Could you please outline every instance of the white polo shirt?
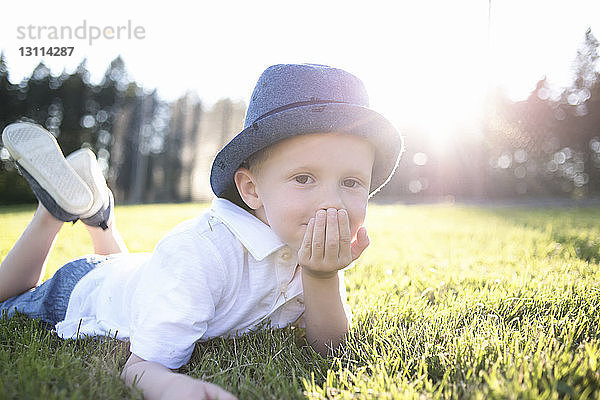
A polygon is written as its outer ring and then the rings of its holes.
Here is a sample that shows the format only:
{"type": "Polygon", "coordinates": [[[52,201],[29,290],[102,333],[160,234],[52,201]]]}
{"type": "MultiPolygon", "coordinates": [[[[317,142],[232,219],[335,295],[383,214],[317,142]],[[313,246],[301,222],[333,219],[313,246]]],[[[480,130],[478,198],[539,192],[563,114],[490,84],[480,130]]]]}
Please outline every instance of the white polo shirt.
{"type": "MultiPolygon", "coordinates": [[[[189,362],[196,341],[242,334],[257,328],[264,322],[274,327],[283,327],[298,320],[304,311],[301,272],[297,264],[297,257],[268,226],[249,213],[225,199],[216,198],[209,209],[200,216],[182,223],[159,242],[153,253],[115,255],[86,275],[75,287],[70,299],[65,319],[55,326],[60,337],[68,338],[83,335],[107,335],[131,342],[131,351],[143,359],[158,362],[169,368],[177,368],[189,362]]],[[[340,291],[345,302],[343,274],[340,278],[340,291]]]]}

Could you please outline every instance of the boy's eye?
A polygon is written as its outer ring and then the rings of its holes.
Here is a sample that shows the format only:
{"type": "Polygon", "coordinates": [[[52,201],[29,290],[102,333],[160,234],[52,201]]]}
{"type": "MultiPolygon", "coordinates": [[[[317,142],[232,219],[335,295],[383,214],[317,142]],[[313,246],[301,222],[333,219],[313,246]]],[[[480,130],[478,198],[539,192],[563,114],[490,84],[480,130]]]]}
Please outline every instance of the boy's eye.
{"type": "Polygon", "coordinates": [[[310,180],[311,179],[310,176],[306,175],[299,175],[295,177],[295,180],[297,183],[304,184],[308,183],[310,180]]]}
{"type": "Polygon", "coordinates": [[[352,179],[346,179],[343,181],[343,185],[346,187],[351,188],[357,187],[355,186],[359,184],[358,183],[356,180],[352,179]]]}

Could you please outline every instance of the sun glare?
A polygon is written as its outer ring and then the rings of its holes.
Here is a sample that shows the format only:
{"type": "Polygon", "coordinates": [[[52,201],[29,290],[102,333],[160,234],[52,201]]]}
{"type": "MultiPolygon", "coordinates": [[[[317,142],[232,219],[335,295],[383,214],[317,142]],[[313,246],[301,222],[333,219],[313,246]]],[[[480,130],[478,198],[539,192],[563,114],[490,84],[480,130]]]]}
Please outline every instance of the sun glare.
{"type": "MultiPolygon", "coordinates": [[[[372,92],[373,108],[380,110],[399,127],[410,126],[425,131],[441,143],[449,137],[480,132],[487,93],[500,88],[513,101],[524,101],[531,93],[538,81],[546,76],[553,87],[569,86],[572,72],[569,68],[586,28],[582,9],[573,9],[555,5],[542,8],[543,2],[522,3],[511,0],[504,2],[494,1],[465,4],[461,7],[447,6],[436,3],[434,13],[426,14],[427,29],[421,29],[418,24],[410,26],[413,34],[408,41],[402,41],[403,54],[418,55],[395,63],[396,69],[382,69],[380,64],[371,64],[369,88],[377,88],[372,92]],[[561,34],[555,34],[559,25],[567,29],[561,34]]],[[[393,53],[398,48],[389,48],[393,53]]]]}
{"type": "Polygon", "coordinates": [[[375,109],[379,110],[394,123],[398,126],[410,125],[420,128],[429,134],[442,140],[448,136],[467,131],[480,123],[483,109],[483,103],[488,85],[487,70],[476,65],[475,57],[465,53],[461,60],[457,60],[445,66],[444,74],[432,75],[428,80],[415,82],[411,77],[410,71],[393,82],[389,81],[388,77],[383,76],[372,82],[372,86],[380,89],[373,92],[372,99],[372,105],[375,109]],[[464,69],[463,65],[470,66],[464,69]]]}
{"type": "Polygon", "coordinates": [[[440,141],[467,130],[465,126],[477,125],[481,115],[483,100],[486,94],[489,73],[488,62],[487,17],[488,13],[487,2],[458,6],[452,2],[429,3],[424,2],[411,8],[411,12],[423,18],[403,21],[410,26],[408,38],[402,38],[401,49],[393,46],[389,48],[390,53],[399,52],[394,64],[396,69],[384,68],[379,64],[371,63],[367,83],[374,108],[381,111],[399,127],[411,126],[426,132],[440,141]],[[402,58],[406,54],[413,55],[408,58],[402,58]]]}

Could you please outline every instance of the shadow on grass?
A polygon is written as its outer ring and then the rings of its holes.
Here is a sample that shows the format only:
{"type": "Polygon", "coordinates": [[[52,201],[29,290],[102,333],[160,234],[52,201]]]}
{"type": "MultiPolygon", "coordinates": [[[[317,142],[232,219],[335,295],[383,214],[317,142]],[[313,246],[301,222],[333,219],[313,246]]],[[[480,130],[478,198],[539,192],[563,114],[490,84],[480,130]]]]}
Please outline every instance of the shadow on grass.
{"type": "Polygon", "coordinates": [[[481,208],[474,207],[478,214],[499,218],[516,226],[535,230],[547,236],[549,240],[554,242],[554,247],[549,248],[547,256],[561,255],[570,257],[574,257],[587,262],[600,263],[600,206],[592,206],[590,207],[552,208],[520,207],[508,207],[495,208],[491,207],[481,208]]]}

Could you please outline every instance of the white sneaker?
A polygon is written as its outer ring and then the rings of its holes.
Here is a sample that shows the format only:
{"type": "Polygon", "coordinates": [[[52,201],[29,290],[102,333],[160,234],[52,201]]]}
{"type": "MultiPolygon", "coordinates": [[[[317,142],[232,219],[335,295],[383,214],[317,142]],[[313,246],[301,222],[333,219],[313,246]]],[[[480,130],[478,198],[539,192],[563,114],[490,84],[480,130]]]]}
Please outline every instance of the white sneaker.
{"type": "Polygon", "coordinates": [[[114,205],[114,199],[110,190],[107,185],[95,155],[91,150],[85,148],[76,151],[67,156],[66,160],[85,183],[91,191],[93,200],[90,208],[85,212],[80,214],[79,217],[84,224],[92,226],[98,226],[107,229],[107,225],[114,205]]]}
{"type": "Polygon", "coordinates": [[[25,122],[19,122],[7,126],[2,133],[3,144],[15,161],[18,169],[27,180],[31,188],[38,199],[54,217],[63,221],[76,221],[80,215],[89,213],[94,199],[92,193],[88,186],[66,160],[53,135],[39,125],[25,122]]]}

